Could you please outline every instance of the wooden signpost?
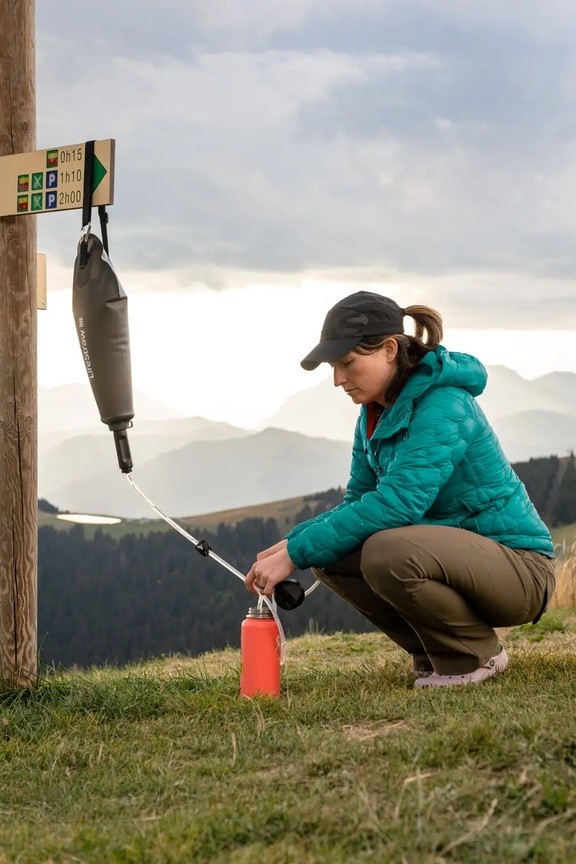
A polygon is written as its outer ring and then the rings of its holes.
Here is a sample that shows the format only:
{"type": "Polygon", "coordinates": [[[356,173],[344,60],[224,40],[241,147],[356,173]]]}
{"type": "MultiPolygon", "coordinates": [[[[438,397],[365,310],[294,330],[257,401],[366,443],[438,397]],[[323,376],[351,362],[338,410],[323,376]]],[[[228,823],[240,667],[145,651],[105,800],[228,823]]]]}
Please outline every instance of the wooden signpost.
{"type": "MultiPolygon", "coordinates": [[[[0,684],[5,687],[24,687],[34,685],[37,675],[37,442],[36,299],[36,219],[0,218],[0,684]]],[[[9,0],[0,1],[0,156],[35,149],[34,1],[30,0],[14,3],[9,0]]]]}
{"type": "MultiPolygon", "coordinates": [[[[37,682],[37,335],[36,323],[37,307],[43,304],[41,289],[37,298],[37,265],[42,275],[42,261],[36,262],[36,214],[82,208],[84,194],[85,144],[59,146],[39,151],[35,151],[35,0],[0,0],[0,492],[0,689],[33,687],[37,682]]],[[[92,175],[93,205],[113,203],[114,140],[96,141],[92,175]]]]}
{"type": "Polygon", "coordinates": [[[42,253],[37,253],[37,272],[36,295],[36,301],[37,309],[42,310],[46,310],[47,306],[47,278],[46,255],[42,253]]]}

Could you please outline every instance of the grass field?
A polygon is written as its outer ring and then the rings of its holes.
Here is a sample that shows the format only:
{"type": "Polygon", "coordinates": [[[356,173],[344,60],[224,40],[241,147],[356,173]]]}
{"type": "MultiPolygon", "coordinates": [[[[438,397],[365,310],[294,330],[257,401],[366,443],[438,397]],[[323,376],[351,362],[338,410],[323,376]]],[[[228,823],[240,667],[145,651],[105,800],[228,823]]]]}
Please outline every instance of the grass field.
{"type": "Polygon", "coordinates": [[[416,691],[406,658],[381,634],[305,636],[290,642],[281,698],[247,700],[238,695],[240,661],[238,651],[229,650],[193,659],[172,657],[143,665],[48,676],[32,694],[5,693],[0,702],[0,863],[8,864],[181,864],[194,861],[215,864],[364,864],[445,864],[449,862],[570,864],[576,860],[576,616],[558,609],[536,625],[517,628],[503,635],[512,659],[507,673],[482,685],[442,691],[416,691]]]}

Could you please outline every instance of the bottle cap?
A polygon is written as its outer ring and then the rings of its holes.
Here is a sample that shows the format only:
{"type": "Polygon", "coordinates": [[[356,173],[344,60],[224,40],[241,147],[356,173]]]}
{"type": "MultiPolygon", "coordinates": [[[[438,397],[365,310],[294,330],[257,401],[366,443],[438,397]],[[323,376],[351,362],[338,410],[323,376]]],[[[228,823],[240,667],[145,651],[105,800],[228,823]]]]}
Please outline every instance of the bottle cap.
{"type": "Polygon", "coordinates": [[[251,607],[248,609],[247,618],[258,618],[260,619],[273,618],[272,612],[270,610],[266,605],[261,608],[255,607],[251,607]]]}
{"type": "Polygon", "coordinates": [[[305,598],[305,592],[301,585],[297,580],[291,579],[285,579],[277,584],[274,591],[274,598],[278,606],[284,610],[290,611],[299,607],[303,602],[305,598]]]}

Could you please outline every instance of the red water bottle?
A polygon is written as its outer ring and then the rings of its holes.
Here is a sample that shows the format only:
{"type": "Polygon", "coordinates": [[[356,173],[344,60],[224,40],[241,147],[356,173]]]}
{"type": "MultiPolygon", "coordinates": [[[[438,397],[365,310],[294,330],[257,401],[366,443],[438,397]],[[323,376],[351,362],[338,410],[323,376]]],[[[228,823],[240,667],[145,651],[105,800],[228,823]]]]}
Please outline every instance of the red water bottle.
{"type": "Polygon", "coordinates": [[[240,694],[249,697],[259,694],[280,697],[280,641],[278,627],[269,608],[250,607],[241,627],[241,671],[240,694]]]}

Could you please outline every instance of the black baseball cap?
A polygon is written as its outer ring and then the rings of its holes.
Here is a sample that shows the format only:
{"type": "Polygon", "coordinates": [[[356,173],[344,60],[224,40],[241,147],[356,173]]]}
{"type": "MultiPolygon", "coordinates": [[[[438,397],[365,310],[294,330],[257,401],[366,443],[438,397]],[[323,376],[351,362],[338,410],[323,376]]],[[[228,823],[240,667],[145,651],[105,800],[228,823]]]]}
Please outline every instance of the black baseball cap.
{"type": "Polygon", "coordinates": [[[385,336],[404,333],[403,319],[405,312],[394,300],[381,295],[366,291],[359,291],[343,299],[330,309],[326,316],[318,345],[301,361],[301,366],[308,371],[314,370],[323,362],[333,362],[348,354],[365,336],[385,336]]]}

